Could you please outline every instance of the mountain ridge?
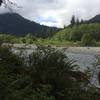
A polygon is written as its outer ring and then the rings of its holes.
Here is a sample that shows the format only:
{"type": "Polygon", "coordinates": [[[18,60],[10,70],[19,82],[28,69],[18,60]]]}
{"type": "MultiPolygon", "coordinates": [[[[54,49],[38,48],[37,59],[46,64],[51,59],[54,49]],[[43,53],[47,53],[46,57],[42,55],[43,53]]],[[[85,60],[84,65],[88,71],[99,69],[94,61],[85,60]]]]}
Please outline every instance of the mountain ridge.
{"type": "Polygon", "coordinates": [[[87,21],[90,23],[100,23],[100,14],[99,14],[97,15],[96,15],[87,21]]]}
{"type": "Polygon", "coordinates": [[[16,13],[3,13],[5,14],[0,14],[0,33],[4,33],[11,34],[19,36],[23,36],[29,33],[33,33],[32,34],[38,37],[41,37],[41,35],[49,35],[47,36],[43,36],[46,37],[50,37],[48,36],[52,35],[58,31],[59,29],[55,27],[50,27],[43,25],[41,25],[33,21],[31,21],[27,19],[16,13]]]}

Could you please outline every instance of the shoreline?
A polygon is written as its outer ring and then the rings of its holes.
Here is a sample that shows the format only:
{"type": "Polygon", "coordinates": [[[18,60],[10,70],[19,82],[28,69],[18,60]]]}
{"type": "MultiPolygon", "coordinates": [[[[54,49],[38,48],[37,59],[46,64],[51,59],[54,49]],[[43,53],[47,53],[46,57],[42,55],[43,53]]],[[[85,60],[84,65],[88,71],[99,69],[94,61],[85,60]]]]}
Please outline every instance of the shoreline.
{"type": "Polygon", "coordinates": [[[69,52],[79,54],[92,55],[100,55],[100,47],[68,47],[67,49],[65,48],[64,47],[65,51],[65,52],[69,52]]]}
{"type": "MultiPolygon", "coordinates": [[[[100,47],[74,47],[60,46],[52,46],[51,44],[51,47],[56,48],[59,50],[64,50],[62,51],[72,53],[79,54],[92,55],[100,55],[100,47]]],[[[38,47],[34,44],[5,44],[4,42],[3,46],[8,46],[20,49],[26,49],[33,50],[37,48],[38,47]]],[[[50,46],[49,44],[48,46],[50,46]]]]}

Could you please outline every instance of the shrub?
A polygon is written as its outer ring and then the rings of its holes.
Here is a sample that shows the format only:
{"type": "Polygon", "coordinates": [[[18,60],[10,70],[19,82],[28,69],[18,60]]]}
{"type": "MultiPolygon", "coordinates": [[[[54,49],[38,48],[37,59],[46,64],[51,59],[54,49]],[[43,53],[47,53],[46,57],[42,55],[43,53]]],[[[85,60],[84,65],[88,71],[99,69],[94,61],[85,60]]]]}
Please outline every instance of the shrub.
{"type": "Polygon", "coordinates": [[[93,36],[90,35],[92,34],[84,34],[81,40],[82,47],[83,46],[95,46],[96,45],[96,41],[93,37],[93,36]]]}
{"type": "MultiPolygon", "coordinates": [[[[41,84],[43,87],[44,83],[45,85],[49,84],[51,87],[51,91],[49,91],[49,95],[50,93],[54,98],[55,96],[56,100],[61,100],[61,99],[65,100],[69,98],[71,97],[68,97],[68,91],[70,91],[70,89],[77,89],[79,91],[80,88],[82,84],[84,84],[85,81],[88,81],[86,80],[85,79],[83,83],[83,81],[79,81],[77,80],[80,76],[79,72],[73,71],[74,70],[79,66],[77,65],[75,65],[73,61],[69,60],[69,58],[62,52],[53,48],[49,47],[43,47],[39,46],[36,50],[36,51],[32,52],[34,53],[29,56],[30,59],[29,60],[30,63],[29,64],[31,67],[32,76],[34,77],[35,83],[37,86],[41,84]],[[72,79],[74,78],[75,80],[72,79]],[[76,80],[78,81],[75,81],[76,80]]],[[[74,99],[74,96],[73,97],[74,99]]]]}
{"type": "MultiPolygon", "coordinates": [[[[3,47],[0,47],[0,100],[75,100],[79,99],[82,100],[86,100],[84,99],[88,98],[83,96],[88,94],[87,93],[86,91],[83,91],[82,87],[85,81],[87,81],[87,79],[81,80],[79,79],[84,78],[80,76],[86,75],[83,73],[78,71],[74,71],[74,69],[78,66],[76,65],[75,65],[73,61],[69,60],[67,56],[62,52],[56,49],[49,47],[51,46],[45,47],[39,46],[32,54],[28,56],[28,59],[24,61],[20,56],[13,53],[12,53],[11,49],[3,47]],[[26,61],[29,64],[27,65],[26,66],[26,61]]],[[[92,96],[89,92],[90,99],[87,100],[92,100],[91,96],[92,96]]],[[[95,100],[94,97],[93,100],[95,100]]]]}

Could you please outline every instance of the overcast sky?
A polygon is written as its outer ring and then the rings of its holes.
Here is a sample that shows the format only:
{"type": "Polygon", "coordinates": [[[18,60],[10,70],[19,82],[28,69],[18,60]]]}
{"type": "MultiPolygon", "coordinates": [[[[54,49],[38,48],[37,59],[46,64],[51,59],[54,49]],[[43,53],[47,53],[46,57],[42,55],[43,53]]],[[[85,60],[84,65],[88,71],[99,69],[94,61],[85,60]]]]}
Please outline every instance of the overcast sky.
{"type": "MultiPolygon", "coordinates": [[[[80,19],[82,18],[83,19],[88,19],[96,15],[96,14],[100,14],[100,0],[10,0],[17,3],[17,5],[23,7],[19,9],[15,8],[17,7],[11,7],[15,10],[14,11],[19,13],[26,18],[27,18],[34,21],[38,22],[38,23],[47,25],[52,26],[63,27],[64,25],[68,25],[70,22],[72,15],[74,15],[80,19]]],[[[0,13],[8,11],[3,5],[0,9],[0,13]]]]}

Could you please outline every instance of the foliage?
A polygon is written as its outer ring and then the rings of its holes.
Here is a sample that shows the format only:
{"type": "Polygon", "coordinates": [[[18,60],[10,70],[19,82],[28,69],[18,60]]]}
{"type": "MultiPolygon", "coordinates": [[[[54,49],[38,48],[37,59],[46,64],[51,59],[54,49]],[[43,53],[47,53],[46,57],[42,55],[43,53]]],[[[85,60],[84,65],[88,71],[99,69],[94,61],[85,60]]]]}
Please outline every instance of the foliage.
{"type": "Polygon", "coordinates": [[[13,43],[13,42],[16,37],[11,35],[5,34],[0,34],[0,44],[5,43],[13,43]]]}
{"type": "Polygon", "coordinates": [[[89,98],[86,100],[96,100],[96,98],[100,98],[96,95],[92,94],[92,92],[88,91],[87,92],[83,89],[82,88],[87,81],[88,80],[87,78],[83,78],[84,75],[87,76],[83,73],[78,71],[74,71],[77,66],[78,65],[75,65],[73,61],[69,60],[67,56],[62,52],[53,48],[49,47],[44,47],[38,46],[37,48],[31,55],[27,56],[24,55],[24,58],[29,58],[27,60],[23,59],[23,58],[21,55],[17,55],[12,52],[11,49],[12,48],[4,47],[0,47],[0,99],[3,100],[62,100],[60,99],[67,100],[78,100],[76,99],[84,100],[88,97],[87,96],[83,96],[88,94],[89,98]],[[28,63],[28,64],[26,63],[27,61],[28,63]]]}
{"type": "Polygon", "coordinates": [[[81,43],[83,46],[95,46],[96,44],[96,42],[94,38],[92,38],[94,37],[90,35],[92,34],[84,34],[82,38],[81,43]]]}
{"type": "Polygon", "coordinates": [[[75,21],[75,16],[73,14],[71,21],[71,27],[73,27],[74,26],[76,22],[75,21]]]}
{"type": "MultiPolygon", "coordinates": [[[[59,28],[54,27],[50,27],[42,25],[41,25],[33,21],[28,20],[24,18],[20,15],[16,13],[3,13],[5,14],[0,14],[0,22],[2,22],[0,25],[0,32],[3,33],[9,34],[12,35],[12,34],[16,36],[24,36],[28,34],[29,33],[35,37],[40,38],[46,38],[51,37],[57,32],[61,29],[59,28]]],[[[12,1],[10,0],[5,0],[8,1],[12,1]]],[[[9,3],[8,4],[9,6],[9,3]]]]}
{"type": "Polygon", "coordinates": [[[55,35],[55,39],[56,38],[59,40],[67,40],[70,41],[68,40],[73,41],[81,41],[81,39],[83,36],[83,35],[88,33],[93,36],[96,41],[99,41],[100,39],[100,24],[79,24],[81,25],[76,26],[78,25],[74,25],[71,29],[70,27],[66,28],[63,30],[62,30],[55,35]]]}
{"type": "Polygon", "coordinates": [[[81,24],[79,25],[74,25],[72,28],[68,27],[60,31],[52,37],[50,38],[40,38],[41,36],[38,38],[32,34],[30,33],[25,36],[21,37],[16,37],[12,35],[2,34],[0,34],[0,42],[3,43],[15,43],[15,44],[17,43],[22,44],[20,43],[31,44],[37,44],[50,45],[48,44],[53,45],[57,45],[72,46],[86,46],[84,45],[86,44],[82,43],[84,39],[83,36],[84,37],[88,38],[84,35],[87,35],[89,39],[85,39],[87,42],[91,42],[85,45],[90,46],[100,46],[100,24],[81,24]],[[90,36],[91,38],[91,39],[89,38],[90,36]]]}

